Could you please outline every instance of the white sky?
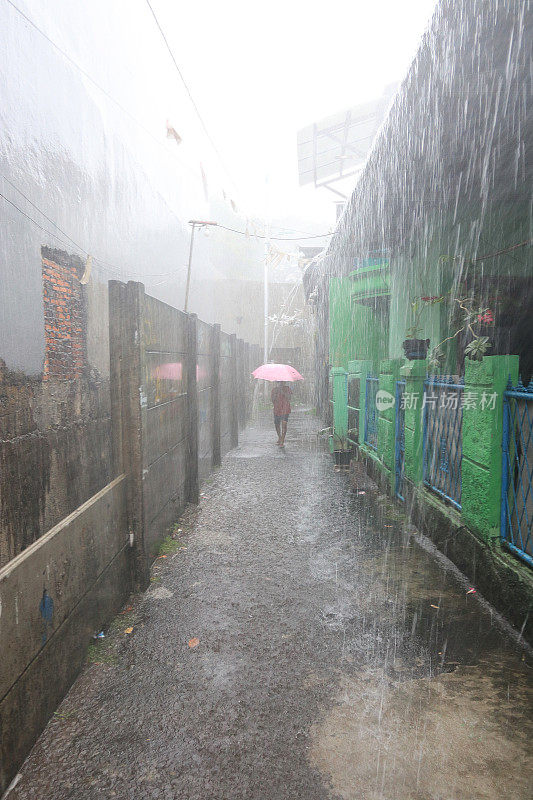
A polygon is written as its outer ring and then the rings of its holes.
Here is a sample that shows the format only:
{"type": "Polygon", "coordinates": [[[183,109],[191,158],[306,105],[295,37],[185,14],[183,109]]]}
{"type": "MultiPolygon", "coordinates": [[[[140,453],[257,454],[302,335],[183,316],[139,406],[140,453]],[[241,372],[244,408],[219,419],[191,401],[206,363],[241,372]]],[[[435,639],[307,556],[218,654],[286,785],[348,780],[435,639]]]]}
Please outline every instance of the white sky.
{"type": "Polygon", "coordinates": [[[247,213],[276,218],[288,215],[321,223],[333,223],[333,196],[326,189],[298,188],[296,132],[301,127],[380,95],[385,85],[404,78],[436,4],[436,0],[264,0],[206,0],[202,2],[151,0],[186,80],[210,132],[237,185],[240,204],[247,213]]]}

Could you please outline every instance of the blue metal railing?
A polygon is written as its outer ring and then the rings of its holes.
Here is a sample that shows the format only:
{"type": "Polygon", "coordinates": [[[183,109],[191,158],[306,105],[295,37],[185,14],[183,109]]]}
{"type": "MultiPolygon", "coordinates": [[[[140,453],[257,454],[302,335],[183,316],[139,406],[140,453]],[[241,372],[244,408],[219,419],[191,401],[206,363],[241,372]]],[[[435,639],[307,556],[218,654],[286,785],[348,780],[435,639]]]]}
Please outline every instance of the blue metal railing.
{"type": "Polygon", "coordinates": [[[395,408],[396,414],[395,437],[395,494],[398,499],[404,502],[403,489],[403,484],[405,453],[405,409],[403,401],[405,388],[406,384],[405,380],[397,380],[396,385],[395,408]]]}
{"type": "Polygon", "coordinates": [[[526,388],[521,381],[513,388],[510,379],[504,395],[503,403],[502,480],[501,516],[501,538],[505,546],[531,566],[533,566],[533,535],[532,531],[533,513],[533,379],[526,388]]]}
{"type": "Polygon", "coordinates": [[[425,485],[457,508],[461,509],[462,426],[464,381],[456,380],[450,376],[429,376],[424,383],[423,418],[423,477],[425,485]]]}
{"type": "Polygon", "coordinates": [[[367,376],[366,380],[365,397],[365,420],[364,441],[367,446],[377,451],[378,435],[378,416],[376,404],[376,397],[379,387],[379,377],[367,376]]]}

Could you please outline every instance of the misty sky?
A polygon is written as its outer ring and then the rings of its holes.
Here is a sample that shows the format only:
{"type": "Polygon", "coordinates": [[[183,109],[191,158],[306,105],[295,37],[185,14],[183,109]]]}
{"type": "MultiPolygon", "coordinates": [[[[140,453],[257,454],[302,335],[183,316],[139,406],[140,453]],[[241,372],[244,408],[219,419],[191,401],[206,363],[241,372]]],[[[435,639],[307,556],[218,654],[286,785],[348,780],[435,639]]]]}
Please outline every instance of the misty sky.
{"type": "Polygon", "coordinates": [[[436,0],[333,0],[317,2],[298,0],[270,0],[266,3],[235,0],[186,3],[173,0],[151,0],[198,106],[238,188],[237,197],[248,213],[276,217],[289,215],[327,223],[333,222],[333,196],[325,189],[298,189],[296,149],[296,131],[301,127],[380,95],[386,84],[403,79],[436,4],[436,0]]]}

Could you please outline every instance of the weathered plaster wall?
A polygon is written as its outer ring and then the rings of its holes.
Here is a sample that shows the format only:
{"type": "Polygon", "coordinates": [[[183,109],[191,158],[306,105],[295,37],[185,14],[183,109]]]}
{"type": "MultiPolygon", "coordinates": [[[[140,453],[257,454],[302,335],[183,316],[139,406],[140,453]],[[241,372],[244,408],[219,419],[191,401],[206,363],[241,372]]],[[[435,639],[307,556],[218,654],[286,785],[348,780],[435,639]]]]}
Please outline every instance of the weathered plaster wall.
{"type": "Polygon", "coordinates": [[[161,541],[187,501],[197,502],[198,484],[220,460],[220,453],[238,445],[238,433],[250,410],[248,378],[250,351],[243,342],[145,294],[142,284],[112,282],[109,288],[109,315],[101,309],[102,318],[111,321],[107,341],[101,329],[90,348],[91,330],[98,331],[98,315],[90,326],[89,319],[108,294],[81,283],[76,269],[84,267],[63,254],[47,252],[45,265],[48,297],[52,311],[48,314],[49,367],[45,378],[30,379],[2,370],[3,425],[11,425],[16,435],[3,443],[2,458],[6,468],[0,486],[4,565],[0,567],[0,793],[6,787],[82,664],[91,635],[111,619],[130,590],[148,585],[148,569],[161,541]],[[106,380],[101,379],[97,366],[107,364],[106,380]],[[219,358],[213,355],[220,336],[219,358]]]}
{"type": "Polygon", "coordinates": [[[20,552],[106,484],[112,478],[110,425],[109,352],[108,329],[101,322],[107,320],[107,288],[94,280],[85,285],[79,283],[86,267],[80,260],[61,251],[44,248],[42,256],[42,273],[43,315],[40,328],[45,331],[44,367],[42,374],[31,377],[20,371],[10,370],[0,361],[0,558],[0,567],[20,552]]]}
{"type": "MultiPolygon", "coordinates": [[[[41,263],[41,246],[58,248],[85,258],[88,252],[93,255],[93,273],[104,285],[110,278],[143,279],[149,293],[182,308],[190,232],[189,218],[214,219],[230,227],[244,230],[244,219],[233,210],[231,192],[223,192],[226,177],[174,69],[146,4],[128,4],[125,25],[125,4],[94,0],[88,4],[57,0],[19,0],[16,4],[27,19],[6,2],[0,4],[2,102],[0,109],[0,191],[8,200],[0,199],[0,285],[0,357],[8,368],[32,376],[42,373],[45,347],[41,263]],[[183,139],[180,145],[167,137],[167,117],[183,139]]],[[[215,268],[221,276],[259,263],[263,248],[255,241],[220,232],[215,239],[196,238],[194,276],[205,279],[215,268]]],[[[193,308],[204,318],[201,306],[193,308]]]]}

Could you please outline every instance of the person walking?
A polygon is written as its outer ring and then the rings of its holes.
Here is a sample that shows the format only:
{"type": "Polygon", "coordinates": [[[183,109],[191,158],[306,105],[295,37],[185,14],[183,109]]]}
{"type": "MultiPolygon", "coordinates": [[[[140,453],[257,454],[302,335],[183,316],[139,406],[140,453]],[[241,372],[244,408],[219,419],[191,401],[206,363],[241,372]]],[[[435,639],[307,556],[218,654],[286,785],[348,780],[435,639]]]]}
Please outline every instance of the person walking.
{"type": "Polygon", "coordinates": [[[277,381],[271,392],[271,399],[273,404],[274,422],[278,438],[277,445],[283,447],[287,430],[287,424],[291,410],[290,399],[292,392],[289,386],[282,381],[277,381]]]}

